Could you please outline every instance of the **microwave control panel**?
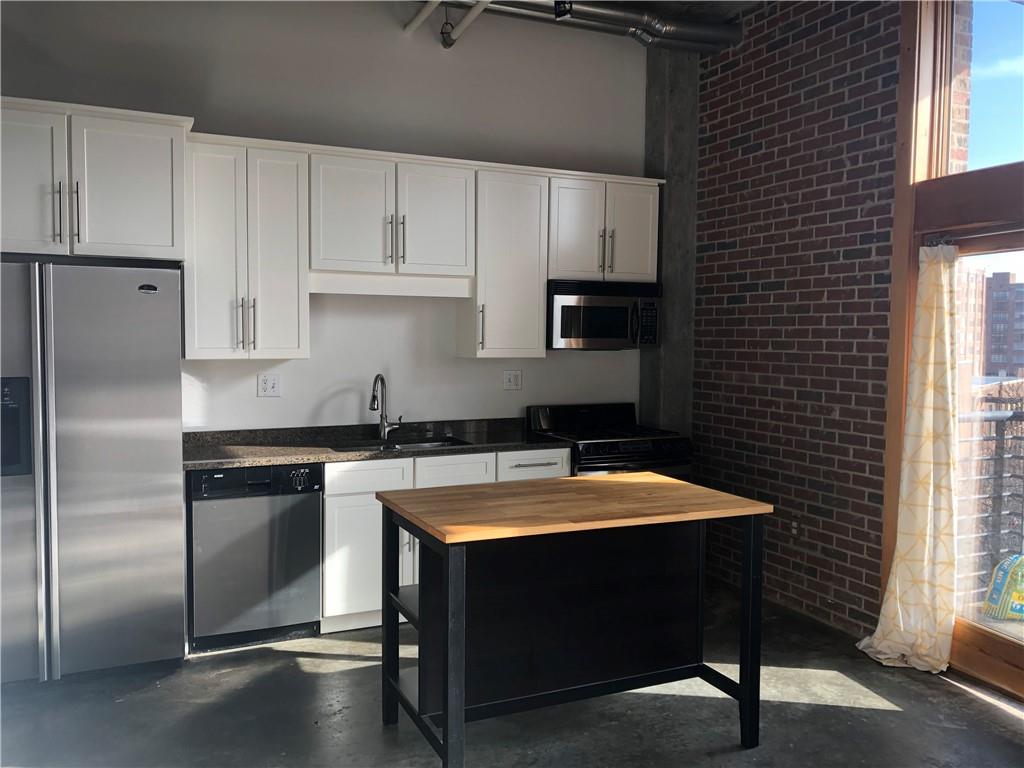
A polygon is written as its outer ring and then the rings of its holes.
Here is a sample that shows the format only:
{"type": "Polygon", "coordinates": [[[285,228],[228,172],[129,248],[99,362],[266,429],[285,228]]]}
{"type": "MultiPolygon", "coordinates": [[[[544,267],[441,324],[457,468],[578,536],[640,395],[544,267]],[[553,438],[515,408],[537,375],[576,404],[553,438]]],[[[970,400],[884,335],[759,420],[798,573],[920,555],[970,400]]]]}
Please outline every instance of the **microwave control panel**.
{"type": "Polygon", "coordinates": [[[653,345],[657,345],[658,341],[658,310],[657,301],[640,299],[639,304],[639,325],[638,344],[642,346],[653,345]]]}

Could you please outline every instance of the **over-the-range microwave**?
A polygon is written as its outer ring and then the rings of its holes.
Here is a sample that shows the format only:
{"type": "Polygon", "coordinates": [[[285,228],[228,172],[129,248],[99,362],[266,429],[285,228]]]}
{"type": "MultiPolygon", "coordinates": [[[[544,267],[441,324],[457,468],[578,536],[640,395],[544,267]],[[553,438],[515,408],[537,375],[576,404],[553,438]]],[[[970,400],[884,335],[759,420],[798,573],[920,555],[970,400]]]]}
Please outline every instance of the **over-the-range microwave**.
{"type": "Polygon", "coordinates": [[[550,280],[548,284],[547,345],[548,349],[615,350],[658,345],[658,337],[660,284],[650,283],[550,280]]]}

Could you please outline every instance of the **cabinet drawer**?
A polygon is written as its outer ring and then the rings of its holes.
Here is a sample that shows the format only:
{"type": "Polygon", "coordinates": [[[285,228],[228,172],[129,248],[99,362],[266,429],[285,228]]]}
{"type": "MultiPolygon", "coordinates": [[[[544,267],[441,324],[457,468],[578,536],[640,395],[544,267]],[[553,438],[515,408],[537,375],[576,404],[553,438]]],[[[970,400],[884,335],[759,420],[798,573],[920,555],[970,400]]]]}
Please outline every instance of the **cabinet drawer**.
{"type": "Polygon", "coordinates": [[[495,482],[495,453],[481,453],[419,458],[415,459],[415,488],[421,488],[462,485],[495,482]]]}
{"type": "Polygon", "coordinates": [[[568,448],[551,450],[533,450],[497,453],[497,477],[498,481],[550,478],[569,476],[571,469],[568,448]]]}
{"type": "Polygon", "coordinates": [[[366,493],[379,491],[408,489],[413,487],[413,458],[345,462],[325,463],[325,494],[330,495],[337,494],[366,493]]]}

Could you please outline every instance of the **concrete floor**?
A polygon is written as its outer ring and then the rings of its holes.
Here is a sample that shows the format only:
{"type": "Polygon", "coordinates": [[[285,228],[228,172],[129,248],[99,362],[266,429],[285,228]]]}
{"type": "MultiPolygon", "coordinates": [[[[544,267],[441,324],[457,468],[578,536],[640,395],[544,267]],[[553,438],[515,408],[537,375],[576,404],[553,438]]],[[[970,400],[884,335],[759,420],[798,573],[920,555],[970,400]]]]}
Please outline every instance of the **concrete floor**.
{"type": "MultiPolygon", "coordinates": [[[[767,608],[764,629],[761,747],[751,750],[739,749],[737,705],[697,679],[474,723],[467,727],[467,765],[482,768],[522,766],[780,766],[988,767],[1024,765],[1024,708],[959,678],[880,667],[854,649],[852,639],[794,615],[767,608]]],[[[367,630],[201,657],[186,662],[76,675],[53,684],[17,683],[2,687],[0,760],[4,766],[331,766],[335,768],[389,766],[436,768],[441,764],[403,712],[396,728],[380,724],[379,631],[367,630]]],[[[735,675],[735,602],[720,594],[709,605],[708,660],[735,675]]],[[[415,645],[403,645],[403,656],[415,656],[415,645]]]]}

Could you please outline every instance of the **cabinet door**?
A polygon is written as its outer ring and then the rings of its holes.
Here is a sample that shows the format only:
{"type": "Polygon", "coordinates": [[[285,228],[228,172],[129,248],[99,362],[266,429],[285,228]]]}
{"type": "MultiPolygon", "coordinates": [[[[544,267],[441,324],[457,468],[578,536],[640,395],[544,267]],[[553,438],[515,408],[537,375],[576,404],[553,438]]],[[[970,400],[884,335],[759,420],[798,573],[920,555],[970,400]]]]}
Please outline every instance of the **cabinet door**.
{"type": "Polygon", "coordinates": [[[474,173],[471,169],[438,165],[398,163],[397,170],[398,237],[397,250],[399,258],[398,271],[402,273],[432,275],[474,275],[475,251],[475,216],[474,173]]]}
{"type": "Polygon", "coordinates": [[[606,226],[607,234],[605,279],[609,281],[655,282],[657,278],[659,191],[658,186],[608,182],[607,188],[606,226]]]}
{"type": "Polygon", "coordinates": [[[247,149],[248,274],[250,335],[248,340],[251,357],[257,359],[305,358],[309,356],[309,326],[308,155],[301,152],[258,149],[247,149]]]}
{"type": "Polygon", "coordinates": [[[336,616],[381,610],[382,586],[382,517],[381,504],[376,501],[374,493],[355,494],[325,497],[323,591],[323,616],[336,616]]]}
{"type": "Polygon", "coordinates": [[[311,158],[311,263],[313,269],[385,273],[395,272],[394,242],[395,184],[395,162],[314,154],[311,158]]]}
{"type": "Polygon", "coordinates": [[[451,486],[494,482],[496,477],[495,470],[495,453],[481,453],[415,458],[415,488],[451,486]]]}
{"type": "Polygon", "coordinates": [[[190,359],[246,358],[249,354],[246,344],[245,313],[247,309],[246,156],[245,148],[218,145],[188,144],[186,151],[186,254],[184,271],[185,356],[190,359]]]}
{"type": "Polygon", "coordinates": [[[72,252],[79,255],[184,259],[184,154],[185,132],[184,127],[77,116],[71,116],[71,184],[72,252]]]}
{"type": "Polygon", "coordinates": [[[69,254],[69,236],[67,215],[69,194],[67,179],[67,117],[63,115],[4,109],[0,131],[0,166],[2,170],[0,196],[2,251],[49,254],[69,254]]]}
{"type": "Polygon", "coordinates": [[[589,280],[601,280],[603,274],[604,242],[605,182],[580,179],[552,178],[550,182],[550,193],[549,278],[589,280]]]}
{"type": "Polygon", "coordinates": [[[547,258],[548,181],[546,177],[506,173],[479,172],[478,184],[477,311],[481,314],[476,357],[543,357],[545,353],[545,289],[547,258]]]}

